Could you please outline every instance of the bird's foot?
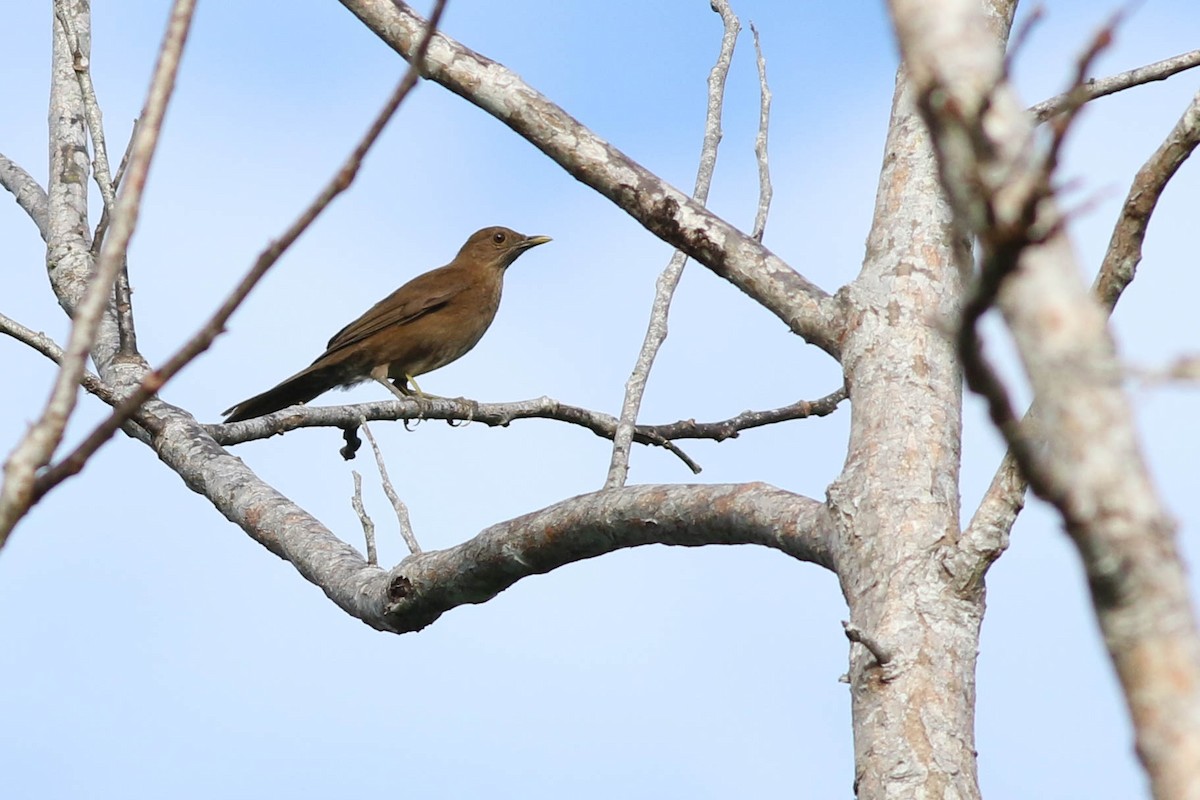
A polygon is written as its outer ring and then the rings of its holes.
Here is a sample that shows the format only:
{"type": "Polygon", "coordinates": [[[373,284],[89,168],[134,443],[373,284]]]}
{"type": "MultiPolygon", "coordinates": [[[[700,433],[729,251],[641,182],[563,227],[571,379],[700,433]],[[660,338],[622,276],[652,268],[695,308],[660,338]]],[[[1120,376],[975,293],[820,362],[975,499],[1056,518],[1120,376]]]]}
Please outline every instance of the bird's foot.
{"type": "Polygon", "coordinates": [[[452,398],[452,401],[466,407],[467,411],[465,419],[459,420],[449,420],[450,427],[465,427],[474,421],[474,415],[477,405],[475,402],[465,397],[452,398]]]}
{"type": "Polygon", "coordinates": [[[419,412],[417,420],[425,419],[429,407],[428,398],[421,390],[414,379],[410,377],[404,380],[398,378],[391,381],[378,377],[372,376],[375,380],[389,390],[398,399],[405,402],[413,401],[417,403],[419,412]],[[412,383],[414,389],[410,390],[407,385],[408,381],[412,383]]]}

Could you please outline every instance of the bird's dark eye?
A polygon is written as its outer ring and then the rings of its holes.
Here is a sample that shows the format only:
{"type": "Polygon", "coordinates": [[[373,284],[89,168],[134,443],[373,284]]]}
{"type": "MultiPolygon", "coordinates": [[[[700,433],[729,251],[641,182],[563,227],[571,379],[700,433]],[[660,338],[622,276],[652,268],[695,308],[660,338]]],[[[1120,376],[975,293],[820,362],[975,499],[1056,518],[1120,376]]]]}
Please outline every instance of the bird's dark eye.
{"type": "Polygon", "coordinates": [[[494,233],[492,238],[494,243],[499,244],[503,244],[506,239],[505,233],[501,232],[494,233]]]}

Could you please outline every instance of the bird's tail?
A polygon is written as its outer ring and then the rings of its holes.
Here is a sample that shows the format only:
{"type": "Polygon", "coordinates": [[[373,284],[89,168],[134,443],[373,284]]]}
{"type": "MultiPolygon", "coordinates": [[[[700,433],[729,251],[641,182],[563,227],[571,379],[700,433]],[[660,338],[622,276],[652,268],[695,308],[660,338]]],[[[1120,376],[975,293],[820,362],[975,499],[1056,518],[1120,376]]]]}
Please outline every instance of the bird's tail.
{"type": "Polygon", "coordinates": [[[271,389],[240,402],[223,412],[226,423],[236,422],[261,416],[298,404],[306,403],[328,390],[342,384],[340,372],[336,365],[321,365],[315,364],[287,379],[271,389]]]}

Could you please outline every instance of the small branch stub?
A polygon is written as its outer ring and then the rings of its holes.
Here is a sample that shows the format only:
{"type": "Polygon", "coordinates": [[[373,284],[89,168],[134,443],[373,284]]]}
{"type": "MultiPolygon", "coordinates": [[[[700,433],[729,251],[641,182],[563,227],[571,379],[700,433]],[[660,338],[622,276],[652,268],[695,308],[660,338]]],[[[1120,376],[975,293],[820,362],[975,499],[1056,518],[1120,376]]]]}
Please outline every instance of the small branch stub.
{"type": "Polygon", "coordinates": [[[860,644],[866,648],[881,667],[887,666],[893,659],[893,653],[887,648],[882,645],[873,637],[849,621],[841,621],[846,636],[851,642],[860,644]]]}

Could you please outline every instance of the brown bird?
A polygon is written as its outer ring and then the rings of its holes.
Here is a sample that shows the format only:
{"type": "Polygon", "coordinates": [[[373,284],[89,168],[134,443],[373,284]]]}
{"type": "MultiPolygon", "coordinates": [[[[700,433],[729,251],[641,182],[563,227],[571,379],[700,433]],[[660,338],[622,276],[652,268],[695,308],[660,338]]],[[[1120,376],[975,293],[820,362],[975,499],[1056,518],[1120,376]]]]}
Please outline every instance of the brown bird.
{"type": "Polygon", "coordinates": [[[223,412],[227,423],[249,419],[309,401],[334,387],[349,387],[373,378],[398,395],[410,395],[409,381],[419,397],[423,396],[414,378],[442,367],[469,353],[490,326],[500,305],[504,272],[524,251],[552,240],[545,236],[526,236],[504,227],[487,227],[471,235],[451,263],[413,278],[330,338],[326,350],[310,366],[271,389],[239,403],[223,412]]]}

